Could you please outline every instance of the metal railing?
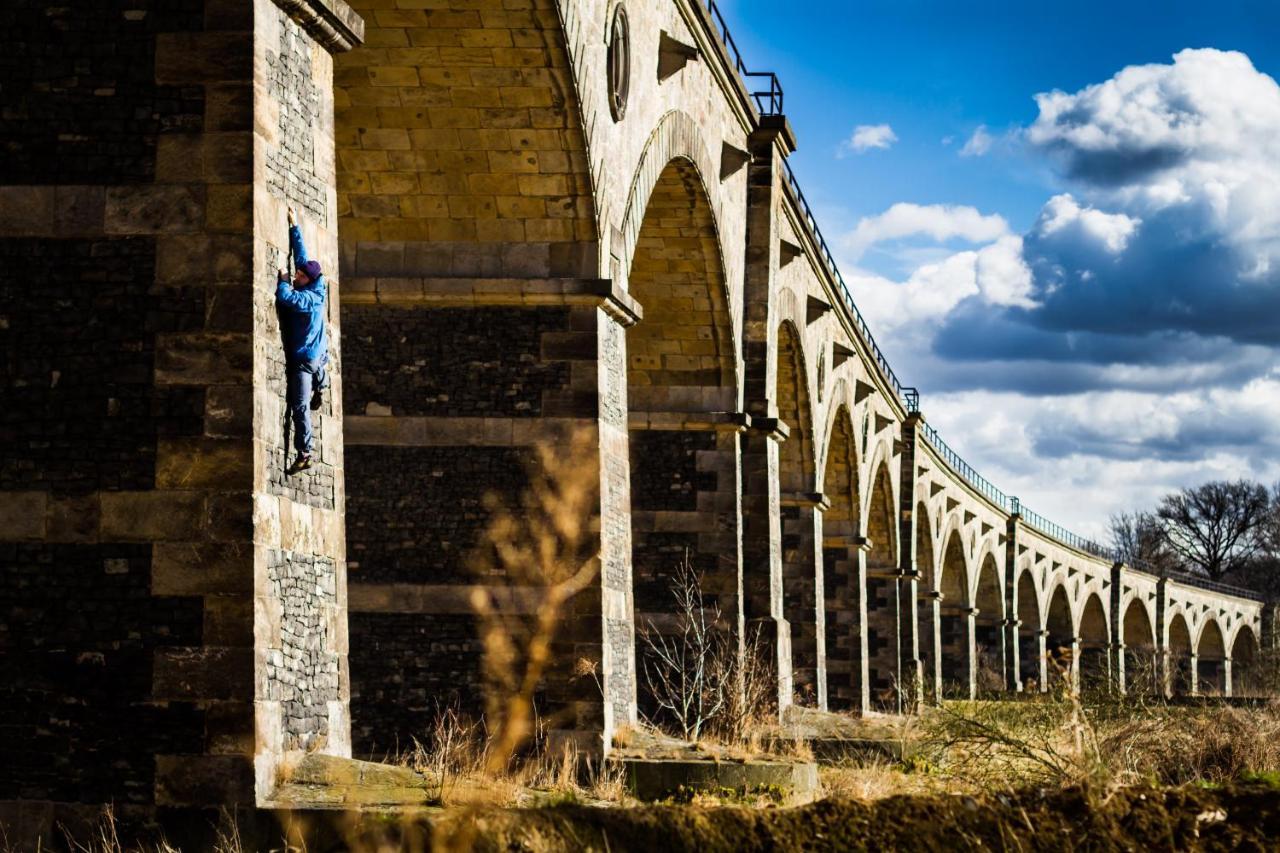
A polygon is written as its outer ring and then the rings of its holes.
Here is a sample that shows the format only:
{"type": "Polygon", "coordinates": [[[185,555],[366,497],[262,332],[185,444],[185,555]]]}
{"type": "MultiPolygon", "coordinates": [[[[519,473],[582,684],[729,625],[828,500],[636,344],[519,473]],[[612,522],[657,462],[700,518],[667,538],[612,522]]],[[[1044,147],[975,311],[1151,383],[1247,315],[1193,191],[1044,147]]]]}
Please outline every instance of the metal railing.
{"type": "Polygon", "coordinates": [[[1006,512],[1011,510],[1011,499],[1001,490],[980,474],[945,442],[931,425],[924,421],[920,431],[939,456],[977,491],[1006,512]]]}
{"type": "MultiPolygon", "coordinates": [[[[876,342],[870,329],[860,312],[827,244],[811,208],[805,197],[789,164],[784,159],[783,166],[787,186],[811,236],[819,250],[820,258],[828,272],[839,286],[841,297],[853,320],[855,329],[875,361],[882,375],[896,396],[907,406],[903,386],[876,342]]],[[[918,393],[916,399],[918,406],[918,393]]]]}
{"type": "Polygon", "coordinates": [[[1253,600],[1263,600],[1264,596],[1259,592],[1242,587],[1213,580],[1204,576],[1178,570],[1165,570],[1164,575],[1170,579],[1181,583],[1231,595],[1237,597],[1253,600]]]}
{"type": "Polygon", "coordinates": [[[1019,514],[1020,518],[1030,526],[1076,549],[1114,562],[1118,556],[1115,549],[1104,546],[1093,540],[1083,537],[1048,519],[1021,503],[1015,496],[1012,500],[1012,512],[1019,514]]]}
{"type": "MultiPolygon", "coordinates": [[[[1018,498],[1009,496],[980,474],[945,442],[931,425],[924,421],[919,431],[942,459],[975,490],[1004,511],[1017,514],[1028,525],[1072,548],[1114,562],[1120,559],[1117,551],[1077,534],[1024,506],[1018,498]]],[[[810,236],[819,250],[820,258],[828,273],[838,285],[841,297],[857,333],[873,358],[882,376],[909,413],[919,412],[919,393],[916,388],[903,386],[880,348],[854,300],[850,289],[842,276],[810,206],[788,162],[783,159],[785,185],[803,219],[810,236]]],[[[726,22],[715,0],[705,0],[714,29],[761,117],[783,114],[783,90],[775,72],[748,70],[726,22]],[[753,88],[753,81],[766,81],[766,88],[753,88]]],[[[1132,568],[1157,576],[1164,576],[1181,583],[1248,599],[1260,600],[1259,594],[1250,590],[1181,571],[1160,571],[1146,564],[1132,568]]]]}
{"type": "Polygon", "coordinates": [[[714,0],[708,0],[707,5],[718,35],[726,48],[736,71],[743,77],[749,94],[761,115],[781,115],[783,111],[783,91],[777,76],[774,72],[748,70],[723,16],[714,0]],[[752,80],[767,80],[767,88],[759,90],[751,90],[752,80]]]}

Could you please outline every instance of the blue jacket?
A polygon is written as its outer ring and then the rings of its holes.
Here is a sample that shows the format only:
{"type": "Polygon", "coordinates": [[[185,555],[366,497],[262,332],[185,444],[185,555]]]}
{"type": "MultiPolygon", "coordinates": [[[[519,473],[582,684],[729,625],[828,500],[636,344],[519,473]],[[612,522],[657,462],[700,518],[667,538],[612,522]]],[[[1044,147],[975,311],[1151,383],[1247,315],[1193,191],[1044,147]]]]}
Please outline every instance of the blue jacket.
{"type": "MultiPolygon", "coordinates": [[[[308,286],[296,288],[288,281],[278,281],[276,299],[286,356],[288,362],[314,361],[327,354],[327,341],[324,318],[327,288],[325,279],[322,275],[308,286]]],[[[290,227],[290,241],[295,267],[300,267],[308,261],[300,229],[295,225],[290,227]]]]}

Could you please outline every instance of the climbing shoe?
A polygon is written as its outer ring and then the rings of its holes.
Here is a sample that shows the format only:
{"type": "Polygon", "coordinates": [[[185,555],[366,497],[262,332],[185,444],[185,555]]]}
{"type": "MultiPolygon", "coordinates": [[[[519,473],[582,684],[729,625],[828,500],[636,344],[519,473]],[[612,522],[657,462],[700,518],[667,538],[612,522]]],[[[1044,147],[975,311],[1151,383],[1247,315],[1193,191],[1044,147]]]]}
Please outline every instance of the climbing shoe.
{"type": "Polygon", "coordinates": [[[290,475],[296,474],[304,470],[311,468],[314,463],[311,454],[299,454],[293,463],[289,468],[286,473],[290,475]]]}
{"type": "Polygon", "coordinates": [[[311,396],[309,406],[311,411],[317,411],[321,407],[322,401],[322,388],[315,388],[311,396]]]}

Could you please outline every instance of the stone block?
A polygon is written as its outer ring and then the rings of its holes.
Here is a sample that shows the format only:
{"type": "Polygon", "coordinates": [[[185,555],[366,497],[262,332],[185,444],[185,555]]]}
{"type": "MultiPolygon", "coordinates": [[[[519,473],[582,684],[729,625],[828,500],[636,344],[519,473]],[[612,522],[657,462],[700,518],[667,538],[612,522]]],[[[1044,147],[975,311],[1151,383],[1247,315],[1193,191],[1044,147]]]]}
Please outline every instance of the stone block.
{"type": "Polygon", "coordinates": [[[66,543],[95,541],[98,537],[100,522],[100,500],[97,494],[60,497],[50,502],[48,510],[46,537],[48,541],[66,543]]]}
{"type": "Polygon", "coordinates": [[[54,234],[55,214],[55,188],[51,186],[0,186],[0,236],[42,236],[54,234]]]}
{"type": "Polygon", "coordinates": [[[228,543],[206,544],[158,542],[153,546],[151,586],[153,595],[176,595],[181,596],[214,594],[237,595],[249,598],[253,595],[254,553],[251,543],[228,543]]]}
{"type": "Polygon", "coordinates": [[[107,188],[105,202],[104,227],[107,234],[134,235],[166,233],[184,233],[198,231],[204,224],[204,187],[185,185],[140,185],[107,188]]]}
{"type": "Polygon", "coordinates": [[[156,650],[153,668],[153,696],[158,700],[196,701],[201,700],[252,700],[254,696],[253,648],[203,646],[205,647],[167,647],[156,650]]]}
{"type": "Polygon", "coordinates": [[[252,339],[249,335],[226,333],[192,333],[157,336],[155,378],[157,385],[188,385],[249,384],[252,379],[252,339]]]}
{"type": "Polygon", "coordinates": [[[199,756],[177,755],[157,755],[156,760],[156,779],[155,796],[157,805],[184,807],[232,807],[236,805],[250,806],[254,803],[254,778],[252,760],[250,755],[205,755],[199,756]]]}
{"type": "Polygon", "coordinates": [[[104,225],[106,188],[96,186],[60,186],[55,189],[55,228],[60,237],[82,236],[95,236],[103,233],[104,225]]]}
{"type": "Polygon", "coordinates": [[[44,538],[46,534],[46,512],[49,498],[45,492],[0,492],[0,541],[16,541],[44,538]]]}
{"type": "Polygon", "coordinates": [[[105,492],[101,494],[101,517],[100,538],[104,541],[184,541],[200,535],[205,525],[206,509],[204,496],[198,492],[157,490],[142,492],[105,492]]]}
{"type": "Polygon", "coordinates": [[[247,493],[252,487],[254,447],[250,441],[241,439],[183,438],[179,439],[163,439],[158,443],[156,467],[156,487],[162,489],[194,489],[215,488],[221,490],[242,490],[247,493]]]}
{"type": "Polygon", "coordinates": [[[156,79],[158,83],[185,85],[222,82],[249,81],[253,79],[253,38],[250,32],[219,31],[202,33],[169,32],[156,35],[155,56],[156,79]]]}

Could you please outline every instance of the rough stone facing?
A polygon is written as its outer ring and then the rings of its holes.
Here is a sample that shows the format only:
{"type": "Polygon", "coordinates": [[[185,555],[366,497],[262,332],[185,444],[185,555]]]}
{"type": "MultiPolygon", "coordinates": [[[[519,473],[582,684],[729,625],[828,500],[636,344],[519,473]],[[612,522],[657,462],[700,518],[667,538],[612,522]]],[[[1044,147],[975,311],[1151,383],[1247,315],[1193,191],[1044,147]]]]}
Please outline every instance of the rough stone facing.
{"type": "Polygon", "coordinates": [[[272,551],[268,557],[268,579],[282,610],[279,647],[268,651],[268,683],[267,698],[282,703],[287,749],[307,749],[328,735],[328,703],[339,699],[339,658],[327,633],[327,615],[336,604],[336,568],[333,560],[287,551],[272,551]]]}

